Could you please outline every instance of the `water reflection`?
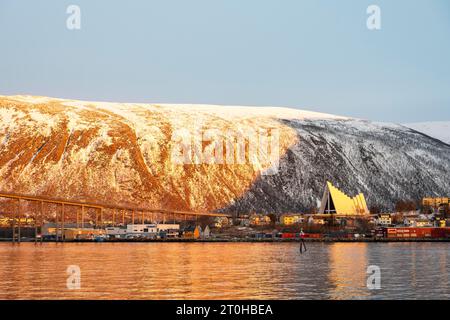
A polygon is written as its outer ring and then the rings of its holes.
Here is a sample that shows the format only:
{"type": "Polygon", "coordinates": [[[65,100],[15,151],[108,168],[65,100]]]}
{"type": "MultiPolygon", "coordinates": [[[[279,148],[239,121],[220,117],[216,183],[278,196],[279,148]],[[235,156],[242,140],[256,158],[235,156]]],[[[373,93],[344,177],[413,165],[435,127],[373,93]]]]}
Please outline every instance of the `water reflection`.
{"type": "Polygon", "coordinates": [[[335,288],[331,292],[330,299],[361,299],[366,297],[370,294],[367,288],[367,276],[366,272],[368,265],[368,256],[367,258],[368,243],[334,243],[329,246],[329,250],[331,269],[329,275],[329,281],[335,284],[335,288]]]}
{"type": "Polygon", "coordinates": [[[448,265],[449,245],[445,243],[307,243],[308,251],[300,256],[298,245],[294,243],[126,243],[59,244],[49,243],[36,246],[30,243],[15,245],[0,243],[0,299],[232,299],[387,299],[424,298],[449,299],[448,275],[450,270],[448,265]],[[382,290],[368,290],[366,286],[367,276],[366,272],[369,265],[379,265],[382,275],[382,290]],[[81,290],[68,290],[66,286],[67,275],[66,270],[69,265],[78,265],[81,269],[81,290]]]}

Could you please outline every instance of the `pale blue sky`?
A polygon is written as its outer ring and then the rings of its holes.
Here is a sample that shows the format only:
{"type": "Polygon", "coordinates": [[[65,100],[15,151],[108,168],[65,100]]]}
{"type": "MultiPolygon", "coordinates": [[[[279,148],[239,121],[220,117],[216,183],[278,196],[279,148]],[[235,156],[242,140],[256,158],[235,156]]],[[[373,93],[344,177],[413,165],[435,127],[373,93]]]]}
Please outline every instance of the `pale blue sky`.
{"type": "Polygon", "coordinates": [[[138,102],[196,103],[287,106],[383,121],[407,122],[430,120],[450,120],[450,2],[446,0],[307,0],[162,0],[156,1],[66,0],[0,0],[0,94],[30,94],[79,99],[138,102]],[[382,31],[369,31],[366,27],[366,7],[371,4],[380,5],[382,12],[382,31]],[[81,31],[66,30],[66,7],[74,3],[81,7],[81,31]]]}

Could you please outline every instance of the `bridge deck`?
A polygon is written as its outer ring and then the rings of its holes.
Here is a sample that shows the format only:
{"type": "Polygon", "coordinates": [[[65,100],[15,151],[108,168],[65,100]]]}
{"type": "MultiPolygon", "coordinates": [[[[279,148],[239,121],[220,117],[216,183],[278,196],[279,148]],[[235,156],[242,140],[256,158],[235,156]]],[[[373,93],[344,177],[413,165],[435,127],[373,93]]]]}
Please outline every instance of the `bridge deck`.
{"type": "Polygon", "coordinates": [[[159,209],[146,208],[142,207],[124,206],[110,204],[104,203],[96,203],[81,201],[74,201],[62,199],[45,197],[43,196],[35,196],[19,194],[12,193],[0,192],[0,198],[8,198],[13,199],[48,203],[80,207],[90,208],[102,210],[105,209],[123,210],[127,211],[144,212],[164,214],[173,215],[202,216],[219,217],[232,217],[228,214],[205,212],[181,211],[177,210],[159,209]]]}

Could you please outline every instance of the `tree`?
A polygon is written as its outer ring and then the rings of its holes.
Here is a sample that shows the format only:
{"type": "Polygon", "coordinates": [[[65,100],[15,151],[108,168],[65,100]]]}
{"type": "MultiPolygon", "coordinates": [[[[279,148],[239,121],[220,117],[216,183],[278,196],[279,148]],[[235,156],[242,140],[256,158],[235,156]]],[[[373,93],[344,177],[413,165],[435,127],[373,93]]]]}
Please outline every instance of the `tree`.
{"type": "Polygon", "coordinates": [[[269,219],[270,218],[272,226],[273,225],[275,225],[277,220],[277,218],[275,214],[271,213],[269,214],[268,215],[269,219]]]}
{"type": "Polygon", "coordinates": [[[417,204],[413,201],[409,200],[407,201],[399,200],[396,204],[395,208],[397,212],[402,212],[413,211],[417,210],[417,204]]]}
{"type": "Polygon", "coordinates": [[[369,210],[371,214],[380,214],[381,212],[381,210],[379,206],[378,205],[374,205],[372,206],[371,206],[369,210]]]}
{"type": "Polygon", "coordinates": [[[392,222],[394,225],[401,224],[404,222],[404,217],[403,213],[399,213],[392,215],[392,222]]]}
{"type": "Polygon", "coordinates": [[[317,214],[318,211],[316,207],[312,207],[308,209],[305,211],[307,214],[317,214]]]}
{"type": "Polygon", "coordinates": [[[210,226],[214,224],[214,220],[213,217],[207,216],[200,216],[197,221],[198,225],[200,225],[203,230],[207,225],[210,226]]]}
{"type": "Polygon", "coordinates": [[[430,206],[421,206],[420,208],[420,212],[423,214],[428,215],[433,213],[433,208],[430,206]]]}
{"type": "Polygon", "coordinates": [[[441,207],[439,211],[442,212],[443,217],[446,218],[450,217],[450,205],[445,205],[441,206],[441,207]]]}

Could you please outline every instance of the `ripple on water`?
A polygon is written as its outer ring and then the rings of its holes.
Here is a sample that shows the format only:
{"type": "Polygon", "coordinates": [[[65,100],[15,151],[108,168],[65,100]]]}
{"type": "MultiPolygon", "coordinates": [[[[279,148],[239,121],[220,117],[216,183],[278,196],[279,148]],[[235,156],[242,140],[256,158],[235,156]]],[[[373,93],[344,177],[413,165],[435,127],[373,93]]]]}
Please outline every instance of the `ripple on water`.
{"type": "Polygon", "coordinates": [[[61,244],[47,243],[36,246],[30,242],[14,246],[8,243],[0,243],[0,253],[2,260],[0,267],[0,299],[408,299],[450,299],[450,293],[448,280],[450,268],[449,243],[308,243],[308,251],[300,256],[296,243],[123,243],[61,244]],[[78,265],[81,269],[81,290],[69,290],[66,285],[67,277],[66,270],[69,265],[78,265]],[[381,268],[381,290],[367,290],[367,268],[371,264],[381,268]]]}

